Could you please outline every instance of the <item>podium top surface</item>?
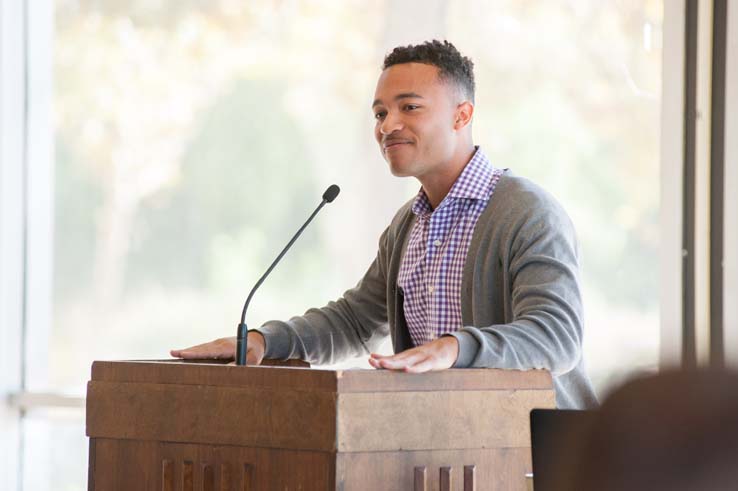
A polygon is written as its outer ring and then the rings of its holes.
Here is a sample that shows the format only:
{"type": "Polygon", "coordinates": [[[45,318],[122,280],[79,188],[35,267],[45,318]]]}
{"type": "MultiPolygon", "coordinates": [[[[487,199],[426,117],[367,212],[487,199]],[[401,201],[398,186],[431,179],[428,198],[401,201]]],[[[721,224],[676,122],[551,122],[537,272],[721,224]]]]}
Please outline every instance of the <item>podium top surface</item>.
{"type": "Polygon", "coordinates": [[[95,361],[92,366],[92,381],[192,385],[204,385],[226,387],[272,388],[340,393],[365,392],[434,391],[531,389],[552,390],[552,380],[549,372],[542,370],[525,371],[490,369],[451,369],[420,374],[414,374],[385,370],[363,369],[331,370],[307,368],[264,366],[237,366],[216,362],[191,362],[173,359],[171,360],[95,361]]]}

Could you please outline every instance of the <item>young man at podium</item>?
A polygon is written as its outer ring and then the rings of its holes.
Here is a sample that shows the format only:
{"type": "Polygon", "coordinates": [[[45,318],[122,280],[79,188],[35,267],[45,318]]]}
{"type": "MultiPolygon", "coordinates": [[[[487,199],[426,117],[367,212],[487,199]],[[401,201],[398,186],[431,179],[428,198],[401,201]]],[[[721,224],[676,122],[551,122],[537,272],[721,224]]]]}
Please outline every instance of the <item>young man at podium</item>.
{"type": "MultiPolygon", "coordinates": [[[[536,185],[506,169],[495,168],[472,138],[475,86],[472,60],[461,55],[451,43],[435,41],[395,49],[386,56],[371,105],[376,119],[375,136],[381,153],[396,177],[414,176],[422,185],[418,195],[399,210],[379,240],[378,255],[361,281],[336,301],[284,322],[274,320],[248,333],[248,364],[259,364],[263,358],[302,359],[315,364],[330,364],[345,358],[369,354],[372,367],[413,372],[470,367],[549,370],[553,377],[558,408],[584,408],[596,405],[596,398],[584,367],[582,353],[583,319],[575,232],[569,217],[552,196],[536,185]],[[372,352],[388,334],[391,338],[395,354],[387,357],[372,352]]],[[[172,356],[184,358],[234,358],[236,343],[235,336],[172,352],[172,356]]]]}

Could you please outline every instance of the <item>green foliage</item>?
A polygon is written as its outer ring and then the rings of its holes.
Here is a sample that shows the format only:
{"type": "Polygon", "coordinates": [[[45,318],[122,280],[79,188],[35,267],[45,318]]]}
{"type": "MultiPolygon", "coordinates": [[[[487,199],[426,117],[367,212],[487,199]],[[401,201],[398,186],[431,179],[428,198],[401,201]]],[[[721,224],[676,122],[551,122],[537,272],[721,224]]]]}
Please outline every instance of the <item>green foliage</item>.
{"type": "Polygon", "coordinates": [[[637,157],[642,148],[631,144],[621,135],[603,131],[590,123],[575,104],[561,98],[557,91],[544,91],[531,94],[521,101],[513,101],[509,107],[501,107],[498,113],[506,115],[491,123],[500,128],[506,142],[504,149],[497,156],[499,165],[511,165],[516,173],[533,179],[557,196],[571,215],[577,228],[582,250],[582,269],[585,279],[613,303],[641,309],[657,308],[658,296],[653,293],[658,287],[657,261],[658,255],[658,241],[647,231],[658,229],[658,209],[653,201],[643,207],[634,202],[640,190],[637,176],[625,172],[628,160],[637,157]],[[625,217],[629,210],[638,216],[625,217]]]}
{"type": "Polygon", "coordinates": [[[96,232],[95,212],[103,203],[102,191],[96,178],[88,167],[77,165],[77,157],[65,143],[64,139],[57,139],[55,150],[55,185],[54,232],[54,293],[59,304],[85,291],[92,281],[93,267],[91,260],[94,251],[96,232]]]}
{"type": "Polygon", "coordinates": [[[606,8],[596,3],[530,2],[511,1],[494,13],[493,9],[458,27],[455,35],[474,52],[479,86],[475,128],[476,140],[485,146],[496,165],[507,168],[540,184],[559,199],[574,221],[581,243],[582,270],[586,283],[614,309],[658,310],[658,215],[660,50],[644,48],[644,23],[657,30],[660,23],[660,4],[652,2],[619,2],[606,8]]]}
{"type": "MultiPolygon", "coordinates": [[[[183,156],[180,176],[169,189],[143,203],[138,213],[134,233],[134,245],[129,263],[129,285],[133,287],[148,280],[170,286],[213,285],[222,276],[211,270],[214,266],[224,275],[223,263],[242,264],[251,273],[268,265],[276,253],[307,216],[306,210],[319,202],[320,193],[314,184],[311,166],[300,132],[283,108],[283,88],[277,82],[239,80],[204,112],[183,156]]],[[[314,230],[307,230],[308,241],[319,250],[320,243],[314,230]]],[[[241,278],[244,286],[257,278],[241,278]]]]}

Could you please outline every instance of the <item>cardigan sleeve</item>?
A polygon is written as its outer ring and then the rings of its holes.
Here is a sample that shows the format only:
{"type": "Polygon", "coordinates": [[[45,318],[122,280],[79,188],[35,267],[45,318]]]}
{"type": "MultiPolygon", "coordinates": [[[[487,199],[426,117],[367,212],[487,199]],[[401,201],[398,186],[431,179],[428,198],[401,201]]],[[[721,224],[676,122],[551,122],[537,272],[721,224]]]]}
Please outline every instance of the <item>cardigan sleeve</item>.
{"type": "Polygon", "coordinates": [[[379,252],[366,273],[355,287],[347,291],[338,300],[330,302],[325,307],[309,309],[304,315],[294,317],[287,321],[270,321],[257,329],[265,338],[266,346],[265,358],[274,359],[301,359],[314,364],[331,364],[344,359],[364,355],[376,349],[389,332],[387,313],[387,255],[388,227],[381,236],[379,242],[379,252]]]}
{"type": "MultiPolygon", "coordinates": [[[[454,367],[482,367],[512,369],[546,369],[556,376],[564,374],[574,369],[581,359],[583,318],[576,239],[574,227],[561,206],[545,192],[529,192],[518,193],[508,211],[497,218],[502,222],[498,246],[501,250],[487,251],[485,265],[494,264],[500,257],[501,272],[510,280],[509,308],[512,314],[511,322],[487,326],[467,326],[451,334],[459,341],[459,354],[454,367]]],[[[486,301],[493,297],[491,292],[484,292],[482,298],[474,301],[486,301]]]]}

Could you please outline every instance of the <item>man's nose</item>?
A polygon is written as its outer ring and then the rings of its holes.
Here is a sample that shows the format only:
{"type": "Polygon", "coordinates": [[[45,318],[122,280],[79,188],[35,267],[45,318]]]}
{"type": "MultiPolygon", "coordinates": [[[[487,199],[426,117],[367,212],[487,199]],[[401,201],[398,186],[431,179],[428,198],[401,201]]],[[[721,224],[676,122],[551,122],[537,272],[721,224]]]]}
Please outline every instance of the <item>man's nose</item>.
{"type": "Polygon", "coordinates": [[[380,126],[380,133],[384,135],[388,135],[402,129],[402,123],[401,118],[397,117],[394,113],[388,112],[380,126]]]}

